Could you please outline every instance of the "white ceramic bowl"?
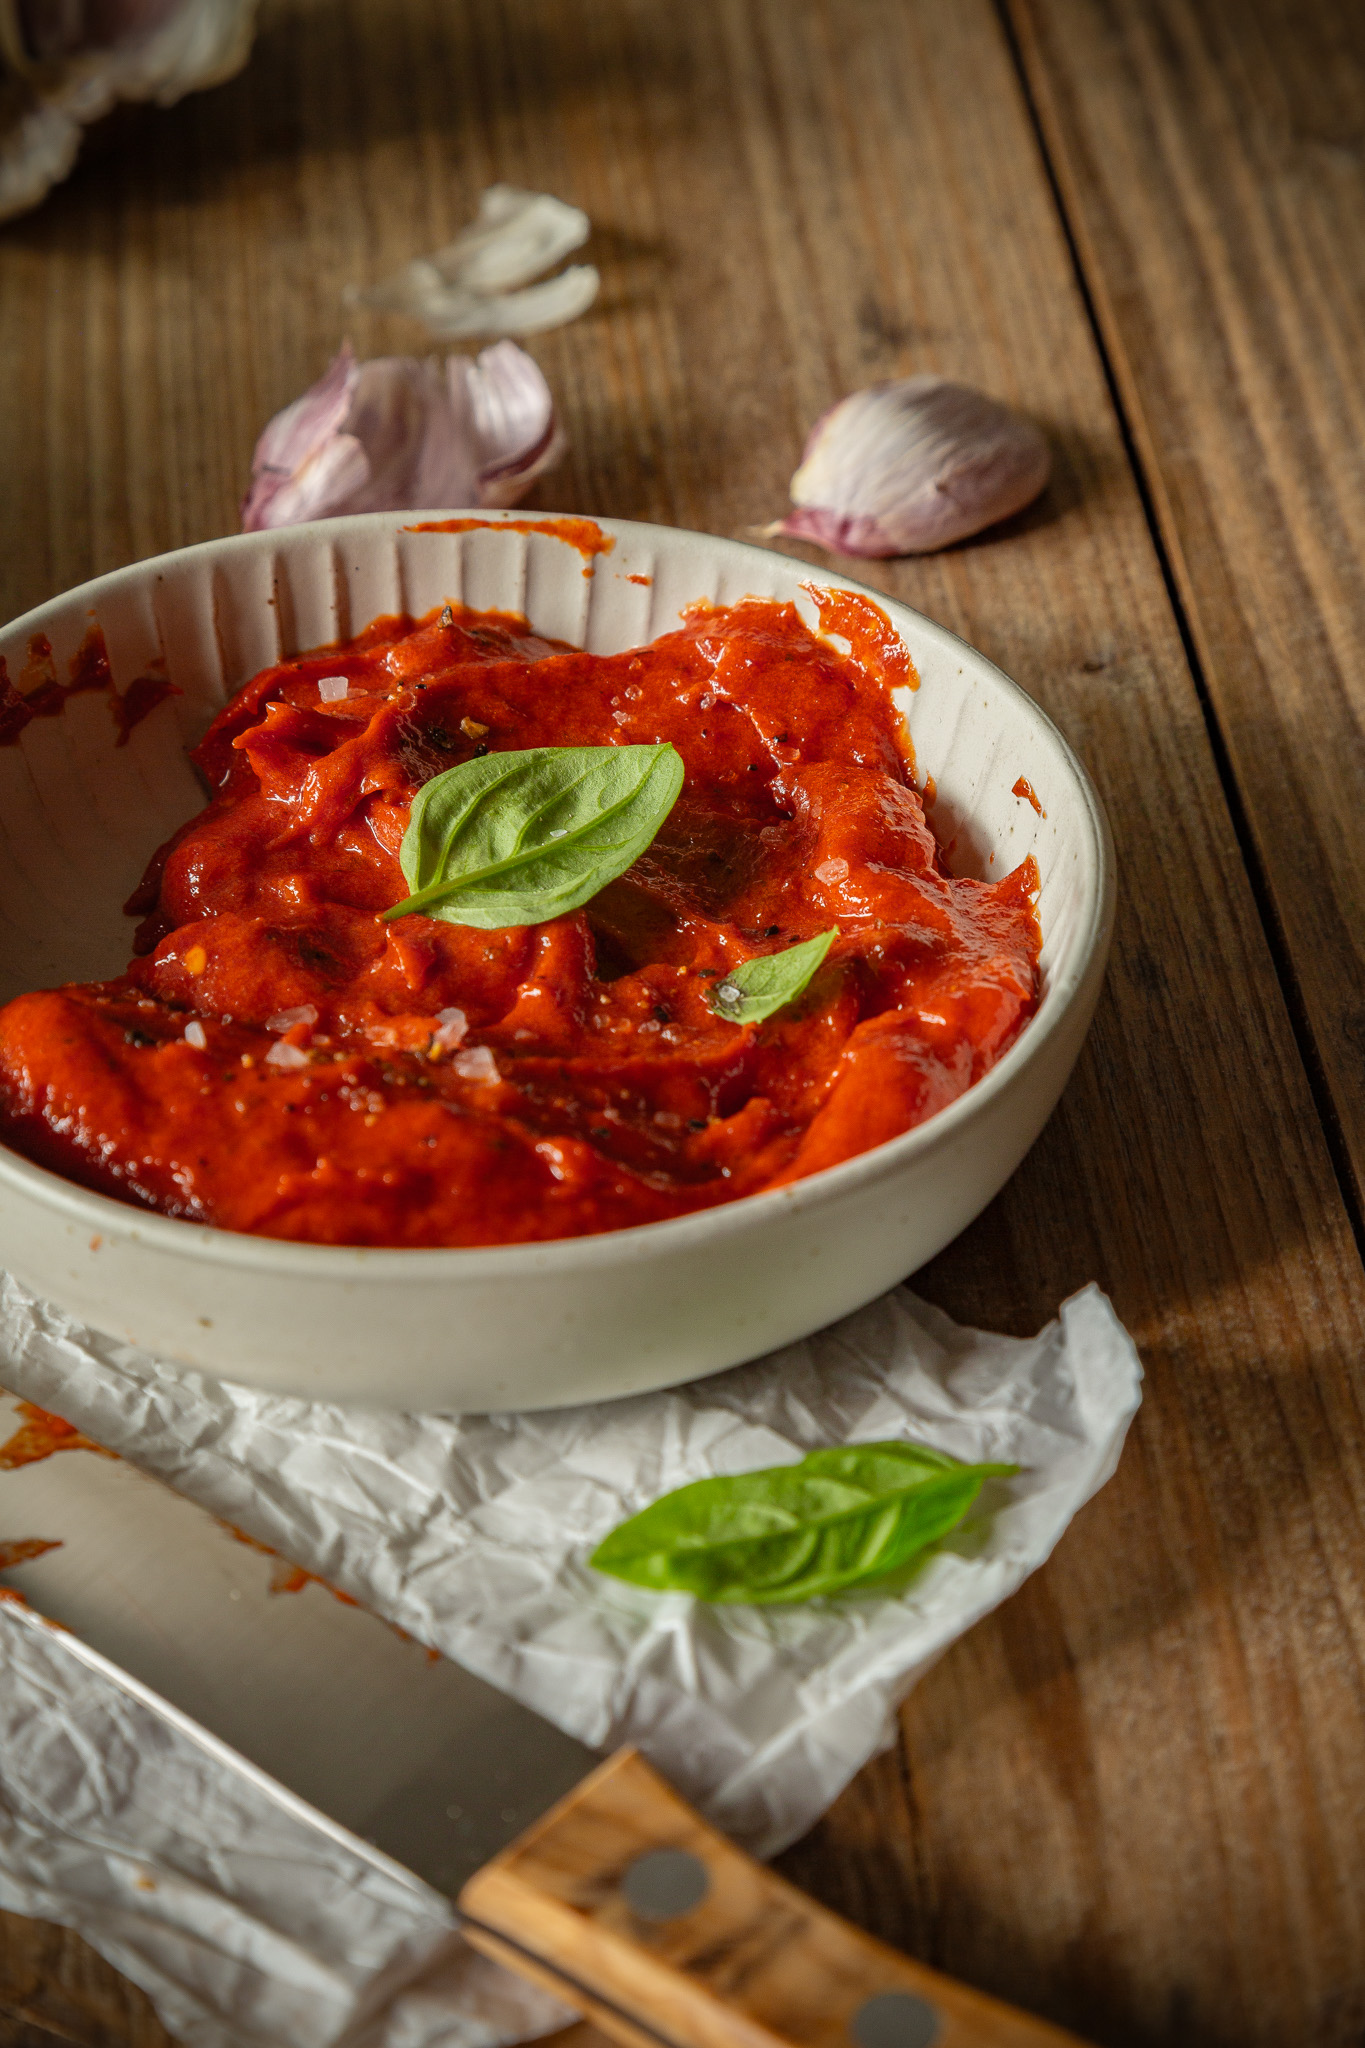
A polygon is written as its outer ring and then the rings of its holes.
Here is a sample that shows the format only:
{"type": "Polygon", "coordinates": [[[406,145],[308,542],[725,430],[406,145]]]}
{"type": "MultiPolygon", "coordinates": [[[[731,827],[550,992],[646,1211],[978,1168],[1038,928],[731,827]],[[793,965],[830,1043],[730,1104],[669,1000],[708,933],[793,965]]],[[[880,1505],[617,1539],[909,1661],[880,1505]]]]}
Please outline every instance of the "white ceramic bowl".
{"type": "MultiPolygon", "coordinates": [[[[913,656],[922,686],[904,699],[920,772],[938,785],[934,822],[958,872],[999,877],[1031,851],[1039,864],[1043,994],[1037,1013],[999,1064],[961,1099],[908,1134],[800,1183],[691,1216],[586,1238],[521,1246],[411,1251],[322,1247],[248,1237],[163,1218],[84,1191],[0,1147],[0,1258],[22,1281],[88,1323],[152,1351],[248,1383],[320,1397],[447,1410],[544,1407],[653,1389],[721,1369],[801,1336],[868,1301],[931,1257],[991,1200],[1036,1137],[1068,1078],[1099,992],[1113,917],[1112,847],[1094,788],[1059,733],[1028,696],[979,653],[918,613],[880,598],[913,656]],[[1022,775],[1038,795],[1044,815],[1011,792],[1022,775]]],[[[94,617],[104,631],[118,688],[161,659],[179,690],[118,746],[107,699],[83,694],[0,750],[0,995],[122,971],[132,932],[120,909],[152,850],[204,801],[185,754],[232,690],[280,655],[344,637],[386,612],[424,612],[445,600],[526,613],[535,629],[605,654],[658,637],[695,599],[794,598],[815,622],[802,582],[858,587],[783,556],[690,532],[604,520],[616,544],[588,577],[581,553],[551,533],[521,531],[512,516],[458,535],[406,531],[414,515],[380,514],[210,542],[113,573],[41,606],[0,633],[0,649],[17,679],[36,633],[49,636],[61,674],[94,617]]]]}

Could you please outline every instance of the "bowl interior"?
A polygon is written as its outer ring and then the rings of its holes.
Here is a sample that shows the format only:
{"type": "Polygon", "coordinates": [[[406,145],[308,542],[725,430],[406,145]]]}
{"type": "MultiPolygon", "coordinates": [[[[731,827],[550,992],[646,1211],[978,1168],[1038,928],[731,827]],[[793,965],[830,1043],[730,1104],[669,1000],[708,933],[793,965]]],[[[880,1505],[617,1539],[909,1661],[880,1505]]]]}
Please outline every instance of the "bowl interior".
{"type": "MultiPolygon", "coordinates": [[[[288,654],[349,636],[383,614],[422,613],[447,600],[525,614],[536,630],[597,652],[613,653],[666,633],[699,598],[727,604],[749,595],[795,599],[812,625],[818,622],[803,582],[857,587],[783,556],[706,536],[604,520],[615,545],[593,559],[556,534],[548,517],[539,531],[509,517],[460,533],[415,532],[396,514],[216,541],[116,573],[53,601],[0,633],[9,678],[25,695],[50,671],[61,684],[93,623],[103,632],[115,689],[123,695],[138,677],[165,675],[177,690],[121,738],[106,690],[69,695],[59,715],[32,718],[14,744],[0,746],[0,1001],[31,987],[116,975],[127,963],[132,927],[121,909],[154,849],[205,801],[185,755],[229,696],[262,667],[288,654]]],[[[880,598],[912,652],[921,687],[901,693],[921,780],[934,778],[933,823],[956,873],[994,879],[1032,852],[1039,864],[1044,997],[1057,986],[1094,917],[1093,804],[1074,758],[1038,708],[983,657],[919,614],[880,598]],[[1042,809],[1014,790],[1022,779],[1042,809]]]]}

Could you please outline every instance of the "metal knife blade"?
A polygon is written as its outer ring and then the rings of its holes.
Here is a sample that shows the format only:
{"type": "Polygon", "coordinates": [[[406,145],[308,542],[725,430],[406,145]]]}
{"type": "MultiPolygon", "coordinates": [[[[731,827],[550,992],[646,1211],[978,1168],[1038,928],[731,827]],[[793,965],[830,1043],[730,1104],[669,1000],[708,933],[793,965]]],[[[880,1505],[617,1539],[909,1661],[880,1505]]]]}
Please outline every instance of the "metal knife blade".
{"type": "Polygon", "coordinates": [[[0,1577],[106,1660],[111,1683],[129,1675],[305,1800],[448,1895],[598,1762],[596,1754],[457,1664],[430,1654],[360,1607],[342,1604],[318,1584],[284,1596],[268,1591],[272,1563],[190,1501],[122,1460],[65,1454],[0,1475],[4,1534],[60,1538],[61,1547],[0,1577]]]}
{"type": "Polygon", "coordinates": [[[17,1634],[41,1632],[46,1659],[71,1663],[73,1683],[92,1674],[107,1687],[136,1698],[143,1708],[217,1752],[216,1765],[297,1793],[322,1823],[332,1821],[450,1898],[487,1859],[486,1845],[510,1842],[598,1763],[593,1753],[547,1726],[541,1719],[453,1665],[442,1663],[432,1693],[417,1714],[397,1710],[363,1721],[314,1710],[311,1738],[327,1754],[329,1778],[344,1770],[358,1789],[353,1800],[333,1797],[321,1808],[254,1758],[244,1756],[74,1635],[24,1603],[0,1596],[0,1675],[17,1651],[17,1634]],[[374,1749],[392,1740],[406,1753],[405,1770],[374,1802],[366,1791],[374,1749]]]}
{"type": "MultiPolygon", "coordinates": [[[[1073,2037],[926,1969],[846,1924],[726,1842],[630,1750],[600,1765],[589,1750],[454,1664],[429,1661],[360,1609],[335,1603],[316,1587],[286,1610],[261,1596],[260,1561],[195,1507],[126,1465],[50,1460],[23,1490],[26,1520],[63,1492],[62,1548],[9,1573],[42,1613],[0,1598],[0,1672],[28,1633],[40,1631],[42,1652],[135,1697],[140,1714],[159,1716],[252,1790],[311,1806],[319,1828],[350,1834],[448,1894],[458,1891],[465,1935],[473,1945],[588,2015],[629,2048],[1025,2048],[1076,2048],[1073,2037]],[[200,1718],[158,1697],[154,1674],[195,1697],[200,1718]],[[142,1556],[155,1597],[127,1582],[142,1556]],[[257,1568],[251,1600],[237,1583],[248,1564],[257,1568]],[[117,1638],[117,1664],[93,1644],[117,1638]],[[201,1654],[176,1657],[185,1633],[201,1654]]],[[[20,1490],[5,1482],[8,1524],[20,1490]]]]}

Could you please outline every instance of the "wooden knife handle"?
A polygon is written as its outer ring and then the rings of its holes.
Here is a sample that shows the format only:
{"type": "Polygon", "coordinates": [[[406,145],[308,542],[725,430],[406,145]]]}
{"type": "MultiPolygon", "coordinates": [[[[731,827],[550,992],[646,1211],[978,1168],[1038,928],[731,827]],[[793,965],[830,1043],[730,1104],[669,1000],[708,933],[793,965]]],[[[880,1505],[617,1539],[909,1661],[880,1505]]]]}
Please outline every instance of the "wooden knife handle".
{"type": "Polygon", "coordinates": [[[1075,2037],[923,1967],[839,1918],[754,1861],[709,1826],[633,1751],[618,1752],[466,1884],[458,1900],[470,1944],[555,1993],[630,2048],[929,2048],[1074,2048],[1075,2037]]]}

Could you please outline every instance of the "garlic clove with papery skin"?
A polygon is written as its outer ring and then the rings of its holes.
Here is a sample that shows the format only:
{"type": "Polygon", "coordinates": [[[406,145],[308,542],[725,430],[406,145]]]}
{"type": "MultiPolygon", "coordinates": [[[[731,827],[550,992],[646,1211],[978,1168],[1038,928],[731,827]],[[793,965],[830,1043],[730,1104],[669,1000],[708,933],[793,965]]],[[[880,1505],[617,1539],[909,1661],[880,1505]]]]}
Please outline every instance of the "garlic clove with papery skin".
{"type": "Polygon", "coordinates": [[[971,388],[931,374],[875,384],[846,398],[816,421],[789,489],[796,509],[770,530],[851,555],[881,558],[944,548],[1024,509],[1045,487],[1052,467],[1048,443],[1035,423],[1016,410],[971,388]]]}
{"type": "Polygon", "coordinates": [[[499,184],[484,191],[476,220],[442,249],[411,261],[381,284],[365,289],[349,285],[343,295],[347,302],[421,319],[433,335],[449,339],[534,334],[569,322],[588,309],[599,294],[600,276],[593,264],[576,264],[548,279],[541,275],[588,239],[592,226],[586,213],[552,196],[499,184]]]}
{"type": "Polygon", "coordinates": [[[454,354],[444,362],[392,356],[359,363],[347,344],[316,385],[270,421],[257,441],[249,489],[241,510],[246,532],[363,511],[515,505],[536,476],[556,460],[565,447],[549,386],[532,358],[507,339],[471,358],[454,354]]]}

